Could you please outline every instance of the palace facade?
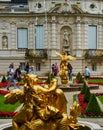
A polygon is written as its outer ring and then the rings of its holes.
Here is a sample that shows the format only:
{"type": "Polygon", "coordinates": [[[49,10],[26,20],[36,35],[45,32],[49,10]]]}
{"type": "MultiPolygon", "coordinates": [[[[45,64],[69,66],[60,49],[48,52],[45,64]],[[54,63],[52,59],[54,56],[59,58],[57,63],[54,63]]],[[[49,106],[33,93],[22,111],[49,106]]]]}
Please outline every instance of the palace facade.
{"type": "Polygon", "coordinates": [[[82,74],[86,65],[91,69],[91,75],[103,75],[103,17],[103,0],[85,0],[87,1],[81,0],[0,0],[0,74],[6,74],[7,68],[9,64],[13,62],[16,68],[20,63],[22,65],[22,69],[24,69],[25,63],[28,62],[32,65],[33,63],[38,74],[43,75],[47,75],[51,70],[51,65],[56,62],[57,62],[59,66],[60,59],[55,53],[55,51],[62,53],[62,52],[66,52],[71,55],[78,59],[75,61],[70,61],[73,67],[73,73],[75,74],[80,71],[82,74]]]}

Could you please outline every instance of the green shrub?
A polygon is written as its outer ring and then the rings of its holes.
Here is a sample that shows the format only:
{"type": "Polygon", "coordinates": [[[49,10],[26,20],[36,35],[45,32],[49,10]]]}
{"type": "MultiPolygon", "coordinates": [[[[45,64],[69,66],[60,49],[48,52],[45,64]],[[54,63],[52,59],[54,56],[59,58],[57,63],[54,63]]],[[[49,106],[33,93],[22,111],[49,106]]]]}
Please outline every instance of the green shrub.
{"type": "Polygon", "coordinates": [[[84,102],[89,102],[90,97],[91,95],[89,86],[88,88],[87,86],[85,91],[84,98],[84,102]]]}
{"type": "Polygon", "coordinates": [[[88,86],[87,86],[86,82],[84,82],[83,87],[81,89],[80,94],[85,94],[85,92],[88,86]]]}
{"type": "Polygon", "coordinates": [[[54,75],[50,73],[48,76],[47,80],[45,81],[49,84],[51,83],[49,82],[53,79],[51,78],[54,78],[54,75]]]}
{"type": "Polygon", "coordinates": [[[91,113],[95,115],[99,115],[101,112],[101,110],[97,101],[95,94],[92,94],[90,98],[90,100],[86,109],[86,114],[90,114],[91,113]]]}
{"type": "Polygon", "coordinates": [[[77,94],[74,94],[73,97],[73,102],[76,101],[77,101],[77,94]]]}
{"type": "Polygon", "coordinates": [[[6,79],[4,75],[1,81],[2,82],[6,82],[7,79],[6,79]]]}
{"type": "Polygon", "coordinates": [[[78,72],[76,78],[78,81],[78,83],[84,83],[84,81],[80,72],[78,72]]]}

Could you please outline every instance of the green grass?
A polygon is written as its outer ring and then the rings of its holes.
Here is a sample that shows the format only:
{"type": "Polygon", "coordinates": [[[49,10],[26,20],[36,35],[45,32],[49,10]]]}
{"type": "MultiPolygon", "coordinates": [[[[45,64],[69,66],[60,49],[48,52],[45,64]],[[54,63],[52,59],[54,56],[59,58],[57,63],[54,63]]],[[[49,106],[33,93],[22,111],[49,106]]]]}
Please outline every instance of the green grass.
{"type": "Polygon", "coordinates": [[[95,82],[93,83],[98,82],[103,82],[103,79],[89,79],[89,82],[95,82]]]}
{"type": "Polygon", "coordinates": [[[4,102],[5,98],[4,95],[0,95],[0,111],[3,112],[14,112],[18,107],[19,105],[20,107],[20,103],[18,102],[12,105],[13,104],[5,104],[4,102]]]}
{"type": "Polygon", "coordinates": [[[98,98],[101,102],[103,105],[103,96],[98,96],[98,98]]]}

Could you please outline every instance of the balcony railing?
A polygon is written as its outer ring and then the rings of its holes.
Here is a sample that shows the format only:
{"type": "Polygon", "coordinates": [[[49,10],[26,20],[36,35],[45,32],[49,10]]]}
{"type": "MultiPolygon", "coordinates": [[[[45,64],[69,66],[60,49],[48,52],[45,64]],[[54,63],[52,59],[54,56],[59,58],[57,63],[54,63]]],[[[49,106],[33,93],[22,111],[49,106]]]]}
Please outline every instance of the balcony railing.
{"type": "Polygon", "coordinates": [[[27,49],[25,55],[26,58],[29,59],[34,59],[32,58],[37,59],[35,58],[47,59],[47,50],[45,49],[41,49],[35,50],[31,49],[27,49]]]}
{"type": "Polygon", "coordinates": [[[85,58],[101,58],[102,57],[103,59],[103,50],[95,49],[88,49],[90,50],[85,50],[85,55],[84,53],[85,58]]]}

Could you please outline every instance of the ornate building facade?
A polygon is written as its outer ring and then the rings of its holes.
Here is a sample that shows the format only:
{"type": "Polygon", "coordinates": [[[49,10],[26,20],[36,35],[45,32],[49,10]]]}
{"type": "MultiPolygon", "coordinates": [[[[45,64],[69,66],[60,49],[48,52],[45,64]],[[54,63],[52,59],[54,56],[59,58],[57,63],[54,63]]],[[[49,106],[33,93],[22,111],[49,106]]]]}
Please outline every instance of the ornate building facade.
{"type": "Polygon", "coordinates": [[[9,64],[13,62],[16,68],[20,63],[23,68],[25,64],[28,60],[32,65],[33,63],[38,74],[46,74],[51,71],[51,65],[56,62],[57,62],[59,66],[60,61],[59,57],[55,54],[55,50],[61,53],[65,51],[69,54],[76,57],[78,59],[75,61],[70,61],[73,67],[73,73],[75,74],[80,71],[82,74],[86,64],[90,68],[93,75],[103,74],[102,70],[103,70],[103,0],[89,0],[85,1],[81,0],[27,0],[29,1],[23,0],[18,2],[17,0],[0,0],[0,73],[2,74],[6,73],[7,68],[9,64]]]}

